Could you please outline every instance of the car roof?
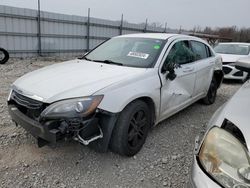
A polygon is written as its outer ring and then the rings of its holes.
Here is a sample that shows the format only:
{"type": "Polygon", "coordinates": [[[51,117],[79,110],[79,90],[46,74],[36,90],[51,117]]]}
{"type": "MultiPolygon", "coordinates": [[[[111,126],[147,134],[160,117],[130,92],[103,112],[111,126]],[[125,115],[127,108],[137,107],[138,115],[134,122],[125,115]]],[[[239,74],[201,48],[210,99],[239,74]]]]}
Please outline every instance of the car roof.
{"type": "Polygon", "coordinates": [[[183,34],[167,33],[137,33],[135,34],[130,34],[122,35],[114,37],[115,38],[147,38],[163,40],[173,39],[173,40],[177,39],[192,40],[201,42],[209,46],[208,42],[198,37],[183,34]]]}
{"type": "Polygon", "coordinates": [[[118,36],[116,37],[120,38],[127,37],[144,38],[160,39],[161,39],[165,40],[171,37],[176,36],[187,36],[185,35],[176,34],[164,33],[137,33],[135,34],[129,34],[118,36]]]}

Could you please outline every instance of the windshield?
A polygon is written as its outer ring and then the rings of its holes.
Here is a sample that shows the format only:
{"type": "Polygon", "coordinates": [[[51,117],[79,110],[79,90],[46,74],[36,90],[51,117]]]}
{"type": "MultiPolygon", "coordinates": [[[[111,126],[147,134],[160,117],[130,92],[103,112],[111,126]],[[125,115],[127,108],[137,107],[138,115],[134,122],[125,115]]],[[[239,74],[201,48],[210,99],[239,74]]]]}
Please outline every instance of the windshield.
{"type": "Polygon", "coordinates": [[[119,37],[117,38],[113,38],[105,42],[85,56],[86,59],[93,61],[120,65],[133,67],[137,67],[146,68],[153,67],[166,41],[164,40],[144,38],[124,37],[119,37]]]}
{"type": "Polygon", "coordinates": [[[219,45],[214,48],[214,49],[216,53],[229,54],[244,55],[248,55],[248,53],[249,55],[250,45],[240,44],[219,44],[219,45]]]}

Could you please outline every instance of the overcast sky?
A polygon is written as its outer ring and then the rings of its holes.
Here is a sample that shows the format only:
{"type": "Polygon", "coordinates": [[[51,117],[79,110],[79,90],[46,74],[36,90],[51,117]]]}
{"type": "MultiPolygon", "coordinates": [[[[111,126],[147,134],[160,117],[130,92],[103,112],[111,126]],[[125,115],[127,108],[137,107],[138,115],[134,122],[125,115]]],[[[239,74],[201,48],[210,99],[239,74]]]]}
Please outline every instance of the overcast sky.
{"type": "MultiPolygon", "coordinates": [[[[119,20],[123,12],[124,16],[124,19],[130,22],[137,23],[145,22],[145,19],[148,18],[149,22],[159,22],[163,24],[167,22],[169,28],[178,28],[181,26],[185,29],[191,29],[195,26],[199,26],[203,27],[208,26],[214,27],[231,26],[235,25],[238,27],[250,27],[250,0],[150,0],[76,0],[41,0],[41,9],[47,11],[76,15],[87,16],[87,8],[91,8],[91,16],[94,17],[115,20],[119,20]]],[[[37,0],[0,0],[0,4],[12,6],[36,9],[37,7],[37,0]]]]}

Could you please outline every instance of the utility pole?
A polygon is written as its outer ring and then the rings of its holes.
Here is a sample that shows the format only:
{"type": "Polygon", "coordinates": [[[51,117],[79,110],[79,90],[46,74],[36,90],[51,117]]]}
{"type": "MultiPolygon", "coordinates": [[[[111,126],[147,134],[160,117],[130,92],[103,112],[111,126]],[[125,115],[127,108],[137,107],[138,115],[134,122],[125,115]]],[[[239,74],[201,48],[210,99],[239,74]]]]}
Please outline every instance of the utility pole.
{"type": "Polygon", "coordinates": [[[121,17],[120,32],[120,35],[122,35],[123,27],[123,13],[121,17]]]}
{"type": "Polygon", "coordinates": [[[165,27],[164,31],[166,34],[167,30],[167,22],[165,22],[165,27]]]}
{"type": "Polygon", "coordinates": [[[148,19],[146,19],[144,31],[145,34],[147,31],[148,19]]]}
{"type": "Polygon", "coordinates": [[[180,26],[179,30],[179,34],[183,33],[182,32],[182,26],[180,26]]]}

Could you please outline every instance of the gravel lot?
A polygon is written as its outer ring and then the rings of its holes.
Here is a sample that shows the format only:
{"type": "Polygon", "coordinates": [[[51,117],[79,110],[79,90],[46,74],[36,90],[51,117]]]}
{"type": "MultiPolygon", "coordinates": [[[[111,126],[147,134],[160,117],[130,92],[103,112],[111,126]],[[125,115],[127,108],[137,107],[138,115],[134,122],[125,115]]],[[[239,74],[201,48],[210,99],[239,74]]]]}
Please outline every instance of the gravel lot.
{"type": "Polygon", "coordinates": [[[192,154],[194,139],[197,134],[201,133],[205,130],[206,124],[216,109],[231,97],[241,85],[238,83],[224,83],[218,93],[218,97],[216,103],[210,106],[205,106],[199,103],[193,105],[163,122],[151,131],[143,148],[135,157],[129,158],[119,156],[110,152],[106,153],[98,153],[73,141],[61,143],[53,148],[46,146],[40,149],[36,145],[36,140],[29,135],[20,127],[16,127],[12,122],[7,112],[6,100],[8,95],[10,84],[19,77],[26,73],[44,66],[58,62],[54,60],[41,60],[37,59],[21,60],[15,60],[11,59],[6,65],[0,65],[0,187],[172,187],[176,188],[180,187],[184,187],[187,182],[192,161],[192,154]]]}

